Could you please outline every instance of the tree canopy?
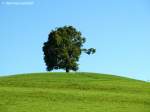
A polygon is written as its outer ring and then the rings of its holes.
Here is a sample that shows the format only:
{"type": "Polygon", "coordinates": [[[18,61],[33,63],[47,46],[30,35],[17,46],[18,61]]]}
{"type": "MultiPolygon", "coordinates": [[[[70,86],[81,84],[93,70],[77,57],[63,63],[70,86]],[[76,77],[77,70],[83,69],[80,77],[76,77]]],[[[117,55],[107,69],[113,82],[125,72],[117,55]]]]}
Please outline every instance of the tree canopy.
{"type": "Polygon", "coordinates": [[[47,71],[50,71],[54,69],[63,69],[67,71],[65,72],[69,72],[71,70],[76,71],[79,69],[78,65],[77,61],[78,63],[81,53],[83,52],[87,54],[94,54],[96,50],[93,48],[87,49],[83,48],[83,44],[87,41],[86,40],[82,35],[81,32],[76,30],[73,26],[63,26],[65,27],[60,27],[53,30],[49,33],[47,42],[45,42],[43,48],[44,56],[44,60],[46,64],[47,68],[47,71]]]}

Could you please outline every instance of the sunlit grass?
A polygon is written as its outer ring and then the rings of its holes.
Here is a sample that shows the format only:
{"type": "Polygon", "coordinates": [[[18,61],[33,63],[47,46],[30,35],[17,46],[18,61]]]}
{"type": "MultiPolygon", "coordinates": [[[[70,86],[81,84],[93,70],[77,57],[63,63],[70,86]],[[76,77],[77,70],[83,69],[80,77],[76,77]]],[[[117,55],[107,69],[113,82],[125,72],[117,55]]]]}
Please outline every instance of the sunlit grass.
{"type": "Polygon", "coordinates": [[[127,78],[110,75],[103,74],[85,73],[68,73],[70,74],[62,73],[37,73],[33,74],[25,74],[3,77],[0,78],[0,112],[150,112],[150,84],[146,82],[131,79],[127,78]]]}

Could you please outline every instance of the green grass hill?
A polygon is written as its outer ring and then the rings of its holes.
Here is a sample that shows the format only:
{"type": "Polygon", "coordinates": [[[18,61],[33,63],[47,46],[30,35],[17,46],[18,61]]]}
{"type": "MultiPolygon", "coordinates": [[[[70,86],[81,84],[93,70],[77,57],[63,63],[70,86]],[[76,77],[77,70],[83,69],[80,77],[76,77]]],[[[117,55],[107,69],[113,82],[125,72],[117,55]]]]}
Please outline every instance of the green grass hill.
{"type": "Polygon", "coordinates": [[[24,74],[8,76],[0,77],[0,112],[150,112],[150,83],[146,82],[118,76],[104,74],[88,73],[68,73],[70,74],[62,73],[34,73],[30,74],[24,74]]]}

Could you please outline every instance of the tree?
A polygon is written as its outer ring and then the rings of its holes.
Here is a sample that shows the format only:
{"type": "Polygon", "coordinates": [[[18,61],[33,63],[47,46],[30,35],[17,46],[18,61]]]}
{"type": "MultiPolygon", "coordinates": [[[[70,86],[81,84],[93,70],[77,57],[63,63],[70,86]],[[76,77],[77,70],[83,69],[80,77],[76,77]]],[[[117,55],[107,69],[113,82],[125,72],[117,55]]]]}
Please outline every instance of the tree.
{"type": "Polygon", "coordinates": [[[82,38],[81,32],[77,31],[73,26],[63,26],[65,27],[61,27],[54,29],[56,30],[52,30],[48,36],[48,41],[44,43],[43,49],[44,55],[44,60],[46,64],[47,68],[47,71],[50,71],[54,69],[63,69],[67,71],[65,72],[69,72],[70,70],[77,71],[78,69],[78,65],[77,63],[79,60],[81,53],[84,52],[88,54],[94,54],[96,50],[93,48],[88,49],[82,48],[84,43],[86,42],[86,40],[83,36],[82,38]]]}

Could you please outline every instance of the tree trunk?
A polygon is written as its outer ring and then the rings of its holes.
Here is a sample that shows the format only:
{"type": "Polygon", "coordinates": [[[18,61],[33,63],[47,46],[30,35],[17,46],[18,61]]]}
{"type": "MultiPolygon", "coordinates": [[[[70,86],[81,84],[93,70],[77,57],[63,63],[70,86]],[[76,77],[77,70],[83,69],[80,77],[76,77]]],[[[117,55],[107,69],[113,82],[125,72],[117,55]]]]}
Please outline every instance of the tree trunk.
{"type": "Polygon", "coordinates": [[[66,68],[66,73],[69,73],[69,68],[66,68]]]}

